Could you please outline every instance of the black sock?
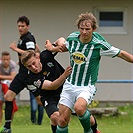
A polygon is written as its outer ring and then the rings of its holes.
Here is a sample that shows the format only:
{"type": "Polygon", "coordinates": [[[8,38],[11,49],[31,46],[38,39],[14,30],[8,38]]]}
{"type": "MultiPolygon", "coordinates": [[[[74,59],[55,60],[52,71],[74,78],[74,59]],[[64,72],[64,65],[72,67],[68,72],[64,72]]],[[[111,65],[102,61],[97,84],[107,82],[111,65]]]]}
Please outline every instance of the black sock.
{"type": "Polygon", "coordinates": [[[95,124],[91,126],[91,128],[93,131],[93,133],[96,133],[97,129],[97,122],[95,117],[93,115],[95,122],[95,124]]]}
{"type": "Polygon", "coordinates": [[[52,132],[55,133],[56,133],[56,130],[57,126],[55,126],[51,125],[52,132]]]}
{"type": "Polygon", "coordinates": [[[5,123],[4,127],[8,128],[9,130],[11,127],[12,114],[13,108],[13,102],[11,101],[12,102],[6,101],[5,102],[5,123]]]}

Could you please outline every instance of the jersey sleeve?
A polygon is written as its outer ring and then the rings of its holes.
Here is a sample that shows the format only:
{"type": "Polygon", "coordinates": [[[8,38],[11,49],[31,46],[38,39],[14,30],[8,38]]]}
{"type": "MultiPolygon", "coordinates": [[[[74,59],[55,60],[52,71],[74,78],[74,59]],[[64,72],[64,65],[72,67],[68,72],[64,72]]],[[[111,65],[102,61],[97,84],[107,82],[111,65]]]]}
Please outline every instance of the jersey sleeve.
{"type": "Polygon", "coordinates": [[[35,49],[35,43],[31,41],[27,42],[26,43],[26,48],[29,49],[35,49]]]}
{"type": "Polygon", "coordinates": [[[26,48],[27,50],[31,49],[35,50],[36,44],[35,38],[34,38],[33,34],[28,34],[27,39],[26,43],[25,41],[26,48]]]}
{"type": "Polygon", "coordinates": [[[105,56],[114,57],[118,55],[120,51],[120,49],[114,47],[105,40],[105,38],[98,33],[97,32],[93,32],[93,41],[96,42],[96,45],[97,43],[100,49],[100,56],[105,56]]]}
{"type": "Polygon", "coordinates": [[[120,49],[116,48],[112,46],[110,48],[105,50],[106,49],[101,49],[100,51],[100,55],[103,56],[115,57],[116,56],[120,53],[120,49]]]}
{"type": "Polygon", "coordinates": [[[39,96],[40,94],[40,90],[38,89],[36,89],[38,88],[33,85],[27,85],[27,89],[31,92],[32,92],[35,97],[39,96]]]}

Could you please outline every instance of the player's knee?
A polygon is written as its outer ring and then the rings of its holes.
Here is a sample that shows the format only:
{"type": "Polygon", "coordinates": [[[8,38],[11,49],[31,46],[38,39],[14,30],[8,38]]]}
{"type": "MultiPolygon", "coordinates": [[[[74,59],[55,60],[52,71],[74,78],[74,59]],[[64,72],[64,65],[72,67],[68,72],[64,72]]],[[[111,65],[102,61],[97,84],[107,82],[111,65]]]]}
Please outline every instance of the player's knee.
{"type": "Polygon", "coordinates": [[[52,125],[57,125],[58,124],[59,116],[59,112],[57,112],[53,113],[50,117],[50,118],[52,125]]]}
{"type": "Polygon", "coordinates": [[[16,97],[8,93],[7,92],[4,96],[5,101],[14,101],[12,100],[16,97]]]}
{"type": "Polygon", "coordinates": [[[60,116],[59,119],[59,124],[62,128],[63,127],[67,126],[70,120],[70,118],[65,114],[64,114],[60,116]]]}
{"type": "Polygon", "coordinates": [[[76,113],[78,116],[82,116],[83,115],[85,111],[84,107],[80,106],[74,106],[74,109],[76,113]]]}
{"type": "Polygon", "coordinates": [[[12,98],[7,96],[6,94],[4,97],[5,101],[12,101],[12,98]]]}

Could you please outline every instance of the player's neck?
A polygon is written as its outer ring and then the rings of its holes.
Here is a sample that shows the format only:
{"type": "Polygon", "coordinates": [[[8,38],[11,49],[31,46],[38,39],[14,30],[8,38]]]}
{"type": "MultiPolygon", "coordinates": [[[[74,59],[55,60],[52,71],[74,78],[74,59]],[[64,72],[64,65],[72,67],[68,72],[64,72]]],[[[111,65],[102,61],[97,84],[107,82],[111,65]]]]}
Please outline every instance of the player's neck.
{"type": "Polygon", "coordinates": [[[88,37],[89,38],[84,38],[80,36],[79,39],[82,43],[88,43],[92,40],[92,36],[88,37]]]}

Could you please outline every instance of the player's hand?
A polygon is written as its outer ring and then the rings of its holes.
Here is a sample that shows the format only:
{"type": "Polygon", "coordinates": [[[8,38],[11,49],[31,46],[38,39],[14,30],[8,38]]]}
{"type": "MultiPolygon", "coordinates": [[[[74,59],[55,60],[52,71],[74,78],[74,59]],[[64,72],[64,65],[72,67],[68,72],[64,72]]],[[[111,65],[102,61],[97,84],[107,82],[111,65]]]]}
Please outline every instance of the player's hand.
{"type": "Polygon", "coordinates": [[[51,42],[48,40],[47,39],[44,46],[47,50],[51,51],[53,46],[51,42]]]}
{"type": "Polygon", "coordinates": [[[63,73],[66,78],[72,73],[72,68],[73,67],[69,66],[65,69],[64,73],[63,73]]]}
{"type": "Polygon", "coordinates": [[[10,47],[14,52],[16,50],[17,46],[15,41],[9,45],[9,49],[10,47]]]}
{"type": "Polygon", "coordinates": [[[36,97],[35,98],[37,102],[40,106],[44,106],[43,105],[40,99],[41,98],[40,95],[36,97]]]}
{"type": "Polygon", "coordinates": [[[52,44],[49,40],[46,40],[44,47],[48,50],[54,52],[62,52],[63,48],[63,46],[62,45],[58,45],[54,46],[52,44]]]}
{"type": "Polygon", "coordinates": [[[53,43],[57,45],[56,46],[60,45],[58,46],[64,46],[66,41],[65,38],[61,37],[59,38],[53,43]]]}

